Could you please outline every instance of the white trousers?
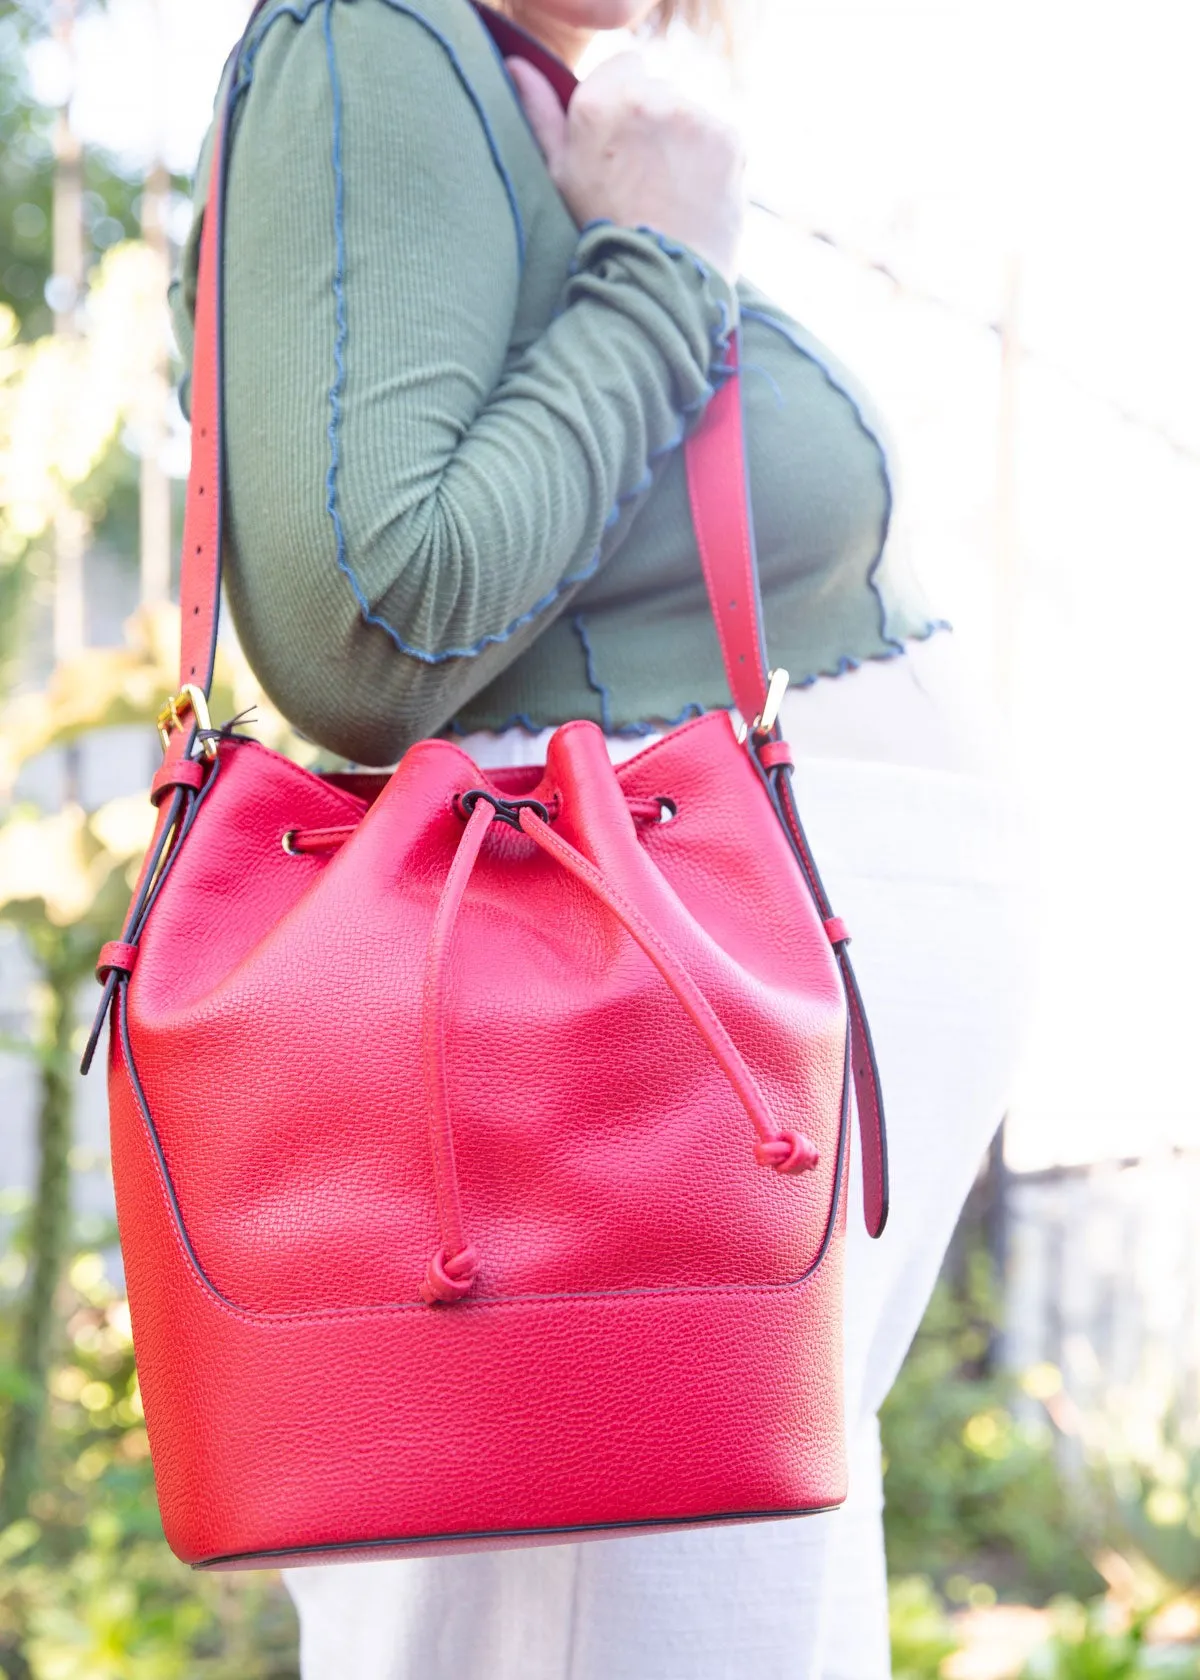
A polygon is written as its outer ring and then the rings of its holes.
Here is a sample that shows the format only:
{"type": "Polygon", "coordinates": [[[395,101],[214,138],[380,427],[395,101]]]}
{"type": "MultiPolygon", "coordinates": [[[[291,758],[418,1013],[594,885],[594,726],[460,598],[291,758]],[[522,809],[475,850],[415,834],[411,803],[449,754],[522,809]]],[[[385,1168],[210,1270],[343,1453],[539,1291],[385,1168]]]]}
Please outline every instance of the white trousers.
{"type": "MultiPolygon", "coordinates": [[[[1008,796],[991,776],[920,765],[816,756],[799,761],[795,782],[801,811],[836,912],[848,922],[882,1072],[891,1146],[892,1212],[882,1240],[868,1240],[862,1226],[857,1158],[851,1188],[846,1297],[846,1389],[851,1468],[849,1500],[839,1512],[784,1522],[502,1552],[291,1570],[285,1578],[301,1617],[303,1680],[819,1680],[886,1680],[889,1670],[880,1452],[876,1417],[921,1318],[961,1205],[1002,1111],[1021,1015],[1025,967],[1021,855],[1008,796]]],[[[479,760],[528,763],[537,751],[525,736],[469,742],[479,760]]],[[[900,682],[881,668],[855,675],[857,707],[900,682]]],[[[793,742],[804,740],[805,695],[789,695],[785,731],[793,742]]]]}

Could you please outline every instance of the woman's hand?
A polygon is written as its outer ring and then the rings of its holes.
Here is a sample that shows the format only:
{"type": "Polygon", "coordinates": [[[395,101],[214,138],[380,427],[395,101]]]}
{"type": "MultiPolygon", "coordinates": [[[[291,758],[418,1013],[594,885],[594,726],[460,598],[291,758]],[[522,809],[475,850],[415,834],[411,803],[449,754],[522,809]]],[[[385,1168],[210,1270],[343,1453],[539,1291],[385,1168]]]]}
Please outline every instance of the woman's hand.
{"type": "Polygon", "coordinates": [[[579,87],[565,113],[549,81],[525,60],[509,59],[508,66],[555,183],[578,224],[602,218],[627,227],[648,226],[669,239],[683,243],[733,283],[737,276],[737,255],[744,213],[744,154],[736,132],[649,71],[639,53],[629,51],[604,62],[579,87]]]}

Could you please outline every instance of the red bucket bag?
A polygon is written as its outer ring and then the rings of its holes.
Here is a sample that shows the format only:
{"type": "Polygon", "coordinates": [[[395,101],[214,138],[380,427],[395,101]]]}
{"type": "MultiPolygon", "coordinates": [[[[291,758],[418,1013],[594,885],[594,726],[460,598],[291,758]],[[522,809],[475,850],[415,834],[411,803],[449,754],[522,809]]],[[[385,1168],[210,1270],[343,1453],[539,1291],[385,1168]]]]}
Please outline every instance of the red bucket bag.
{"type": "Polygon", "coordinates": [[[223,491],[219,315],[224,143],[218,135],[201,249],[193,397],[193,452],[183,550],[181,688],[161,716],[166,758],[152,785],[159,823],[122,936],[103,950],[114,1179],[140,1378],[164,1528],[181,1559],[212,1568],[515,1545],[812,1513],[843,1500],[842,1282],[852,1083],[860,1116],[866,1225],[877,1236],[886,1220],[886,1154],[874,1059],[841,923],[827,903],[793,803],[789,753],[774,719],[788,676],[766,674],[736,375],[724,382],[685,449],[695,527],[733,699],[751,726],[741,741],[725,711],[701,715],[614,768],[598,727],[580,720],[555,731],[544,768],[485,773],[448,739],[420,741],[390,775],[316,775],[207,719],[215,649],[223,491]]]}

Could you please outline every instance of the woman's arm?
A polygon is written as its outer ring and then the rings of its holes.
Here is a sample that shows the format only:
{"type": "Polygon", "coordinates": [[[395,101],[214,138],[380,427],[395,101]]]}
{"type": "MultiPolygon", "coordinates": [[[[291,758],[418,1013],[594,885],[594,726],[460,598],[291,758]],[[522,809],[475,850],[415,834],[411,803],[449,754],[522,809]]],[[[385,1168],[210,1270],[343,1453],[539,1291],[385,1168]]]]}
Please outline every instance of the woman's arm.
{"type": "MultiPolygon", "coordinates": [[[[446,720],[523,650],[618,542],[655,461],[669,452],[704,406],[734,304],[728,285],[690,255],[643,234],[604,225],[584,232],[555,317],[521,350],[511,350],[525,240],[547,239],[544,227],[519,227],[510,171],[542,169],[537,149],[478,24],[459,0],[423,0],[421,14],[387,0],[316,6],[301,23],[286,14],[267,30],[239,114],[229,180],[225,311],[230,512],[234,540],[228,585],[242,642],[265,688],[300,729],[362,762],[386,762],[446,720]]],[[[554,228],[560,252],[575,236],[554,228]]]]}

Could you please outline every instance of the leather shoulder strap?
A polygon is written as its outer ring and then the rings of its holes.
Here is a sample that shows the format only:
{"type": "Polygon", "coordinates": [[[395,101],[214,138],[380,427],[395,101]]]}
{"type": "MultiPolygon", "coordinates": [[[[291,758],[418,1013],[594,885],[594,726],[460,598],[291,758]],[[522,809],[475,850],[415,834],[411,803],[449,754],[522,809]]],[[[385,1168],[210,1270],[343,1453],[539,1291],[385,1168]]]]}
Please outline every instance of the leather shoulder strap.
{"type": "MultiPolygon", "coordinates": [[[[181,561],[181,689],[191,683],[208,695],[215,661],[221,581],[221,542],[225,494],[222,424],[222,286],[223,222],[229,134],[237,77],[229,77],[229,91],[215,125],[210,182],[200,242],[192,387],[192,450],[181,561]]],[[[761,715],[766,694],[766,667],[756,566],[747,492],[740,378],[729,377],[711,400],[703,422],[685,446],[697,538],[732,697],[747,721],[761,715]]],[[[502,54],[527,57],[545,72],[566,105],[577,83],[570,70],[516,26],[480,5],[479,13],[502,54]]]]}
{"type": "Polygon", "coordinates": [[[180,574],[181,631],[180,692],[190,683],[209,695],[215,662],[221,589],[223,506],[225,482],[223,451],[221,263],[227,130],[232,100],[232,92],[214,126],[210,182],[202,227],[194,331],[194,349],[191,382],[191,458],[184,518],[180,574]]]}
{"type": "MultiPolygon", "coordinates": [[[[748,726],[763,714],[767,693],[767,658],[756,552],[749,495],[742,404],[741,375],[727,379],[710,400],[704,419],[685,447],[688,488],[697,545],[732,699],[748,726]]],[[[737,345],[730,344],[730,360],[736,367],[737,345]]]]}

